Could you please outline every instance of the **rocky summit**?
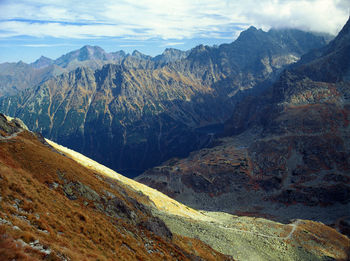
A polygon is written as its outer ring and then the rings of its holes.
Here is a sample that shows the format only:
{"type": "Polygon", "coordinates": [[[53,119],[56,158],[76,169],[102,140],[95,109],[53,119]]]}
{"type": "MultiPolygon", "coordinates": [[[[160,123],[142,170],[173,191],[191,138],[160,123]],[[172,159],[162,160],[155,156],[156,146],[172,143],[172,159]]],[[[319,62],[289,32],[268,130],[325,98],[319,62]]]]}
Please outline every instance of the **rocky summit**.
{"type": "Polygon", "coordinates": [[[296,62],[304,54],[312,49],[325,46],[327,38],[298,30],[271,30],[267,32],[252,27],[242,33],[234,43],[212,47],[201,45],[187,52],[167,48],[162,55],[152,58],[136,51],[129,56],[122,53],[107,53],[97,47],[87,46],[67,54],[52,62],[42,59],[35,63],[35,67],[48,68],[55,66],[70,71],[49,79],[11,97],[3,97],[0,101],[0,109],[3,113],[21,118],[30,129],[41,132],[44,136],[85,154],[110,167],[132,177],[173,157],[185,157],[192,151],[208,146],[212,143],[213,136],[231,116],[237,103],[252,93],[259,93],[272,83],[280,72],[287,66],[296,62]],[[43,66],[52,63],[49,67],[43,66]]]}
{"type": "Polygon", "coordinates": [[[350,90],[350,21],[348,21],[337,37],[326,46],[311,52],[302,57],[300,61],[283,72],[277,81],[260,94],[247,96],[239,103],[231,117],[225,124],[223,134],[213,142],[213,146],[193,152],[189,157],[171,160],[142,174],[137,180],[157,189],[186,204],[196,208],[263,217],[284,222],[298,217],[326,222],[349,236],[350,214],[350,90]]]}

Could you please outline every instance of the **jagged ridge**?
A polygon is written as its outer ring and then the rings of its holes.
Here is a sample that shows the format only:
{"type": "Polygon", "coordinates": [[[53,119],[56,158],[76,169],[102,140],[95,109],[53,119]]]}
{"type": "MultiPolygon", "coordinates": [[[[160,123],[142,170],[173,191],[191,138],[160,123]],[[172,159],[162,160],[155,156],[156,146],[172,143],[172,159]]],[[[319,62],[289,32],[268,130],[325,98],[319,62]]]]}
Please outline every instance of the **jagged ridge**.
{"type": "MultiPolygon", "coordinates": [[[[265,32],[251,28],[242,34],[235,42],[217,47],[199,46],[190,51],[187,57],[167,64],[158,63],[151,58],[136,52],[126,57],[117,65],[105,65],[102,69],[94,71],[86,68],[79,68],[74,71],[50,80],[37,87],[34,92],[29,90],[17,96],[0,100],[0,111],[22,118],[31,129],[41,131],[43,135],[83,153],[131,177],[174,156],[186,156],[189,152],[207,145],[211,142],[214,128],[207,127],[205,132],[202,126],[222,124],[231,114],[236,103],[248,93],[261,91],[274,79],[284,66],[294,62],[306,51],[313,47],[322,46],[325,42],[324,38],[300,31],[275,31],[265,32]]],[[[67,55],[82,60],[96,53],[100,53],[98,57],[106,55],[99,48],[88,47],[84,49],[67,55]]],[[[177,59],[186,55],[172,52],[177,59]]],[[[163,56],[170,57],[167,50],[163,56]]]]}

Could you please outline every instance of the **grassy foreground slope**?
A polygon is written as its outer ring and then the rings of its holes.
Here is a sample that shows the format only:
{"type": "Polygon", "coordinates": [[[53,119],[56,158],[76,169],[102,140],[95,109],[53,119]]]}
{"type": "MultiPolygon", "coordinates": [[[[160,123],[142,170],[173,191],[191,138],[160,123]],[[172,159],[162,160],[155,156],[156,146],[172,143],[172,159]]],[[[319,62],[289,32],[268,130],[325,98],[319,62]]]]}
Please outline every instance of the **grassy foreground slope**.
{"type": "Polygon", "coordinates": [[[18,121],[8,119],[0,113],[0,260],[157,260],[227,260],[231,258],[216,251],[200,240],[173,234],[160,219],[154,216],[147,205],[153,204],[148,198],[120,182],[101,175],[96,171],[91,170],[58,152],[44,142],[43,138],[23,129],[18,121]]]}
{"type": "Polygon", "coordinates": [[[349,256],[350,242],[348,238],[335,230],[321,223],[305,220],[296,220],[290,224],[284,224],[260,218],[243,217],[217,212],[198,211],[190,208],[149,187],[127,178],[80,154],[47,140],[54,148],[88,168],[105,176],[115,180],[137,192],[146,196],[149,200],[146,204],[152,209],[152,213],[163,221],[172,232],[187,237],[198,238],[220,252],[232,256],[238,260],[335,260],[347,260],[349,256]]]}

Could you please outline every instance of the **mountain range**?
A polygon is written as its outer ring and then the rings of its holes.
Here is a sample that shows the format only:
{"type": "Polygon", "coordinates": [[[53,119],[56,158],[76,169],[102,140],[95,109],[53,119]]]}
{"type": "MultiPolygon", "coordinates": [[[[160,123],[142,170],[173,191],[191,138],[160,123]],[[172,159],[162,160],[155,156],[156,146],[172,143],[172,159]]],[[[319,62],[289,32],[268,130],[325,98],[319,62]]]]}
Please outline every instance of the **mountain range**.
{"type": "Polygon", "coordinates": [[[173,157],[185,157],[190,152],[210,145],[215,132],[219,131],[232,114],[236,104],[251,92],[258,93],[271,84],[284,68],[300,59],[307,51],[327,45],[327,37],[292,29],[264,31],[251,27],[240,34],[236,41],[216,47],[200,45],[187,52],[171,49],[166,50],[162,55],[152,58],[136,51],[130,56],[122,52],[106,53],[101,48],[86,46],[79,50],[66,54],[54,61],[42,58],[29,67],[42,70],[55,67],[70,71],[48,79],[39,84],[33,82],[32,87],[9,97],[3,97],[0,101],[0,109],[3,113],[23,119],[30,129],[41,132],[45,136],[86,155],[128,176],[132,177],[173,157]]]}
{"type": "Polygon", "coordinates": [[[123,52],[108,53],[99,47],[86,46],[54,60],[42,57],[33,63],[1,64],[0,139],[0,257],[5,260],[284,260],[348,260],[350,254],[350,78],[350,19],[333,40],[323,35],[289,29],[271,29],[268,33],[251,26],[232,43],[212,47],[200,45],[189,51],[166,49],[162,55],[151,57],[135,51],[130,55],[123,52]]]}
{"type": "Polygon", "coordinates": [[[4,63],[0,64],[0,97],[5,96],[14,95],[25,89],[36,87],[50,78],[72,71],[80,67],[87,67],[93,70],[100,69],[106,64],[119,64],[126,58],[133,60],[133,59],[152,60],[160,65],[186,57],[187,52],[181,51],[176,49],[168,48],[160,55],[153,58],[135,51],[131,54],[127,54],[123,51],[120,51],[108,53],[98,46],[91,46],[87,45],[79,49],[68,53],[54,60],[44,56],[42,56],[33,63],[28,64],[21,61],[16,63],[4,63]]]}

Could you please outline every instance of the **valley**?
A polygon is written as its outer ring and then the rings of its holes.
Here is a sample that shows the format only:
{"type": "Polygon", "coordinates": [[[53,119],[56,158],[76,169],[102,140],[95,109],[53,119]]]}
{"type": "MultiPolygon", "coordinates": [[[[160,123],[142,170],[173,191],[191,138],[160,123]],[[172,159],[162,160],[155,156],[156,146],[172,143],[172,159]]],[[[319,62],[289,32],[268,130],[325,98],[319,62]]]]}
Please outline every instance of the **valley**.
{"type": "Polygon", "coordinates": [[[167,47],[161,55],[149,56],[135,50],[130,55],[123,51],[107,52],[99,46],[87,45],[53,59],[42,56],[33,63],[0,63],[0,260],[7,260],[313,260],[350,260],[350,18],[334,38],[327,34],[284,28],[264,30],[246,26],[234,42],[214,46],[200,45],[186,51],[167,47]]]}

